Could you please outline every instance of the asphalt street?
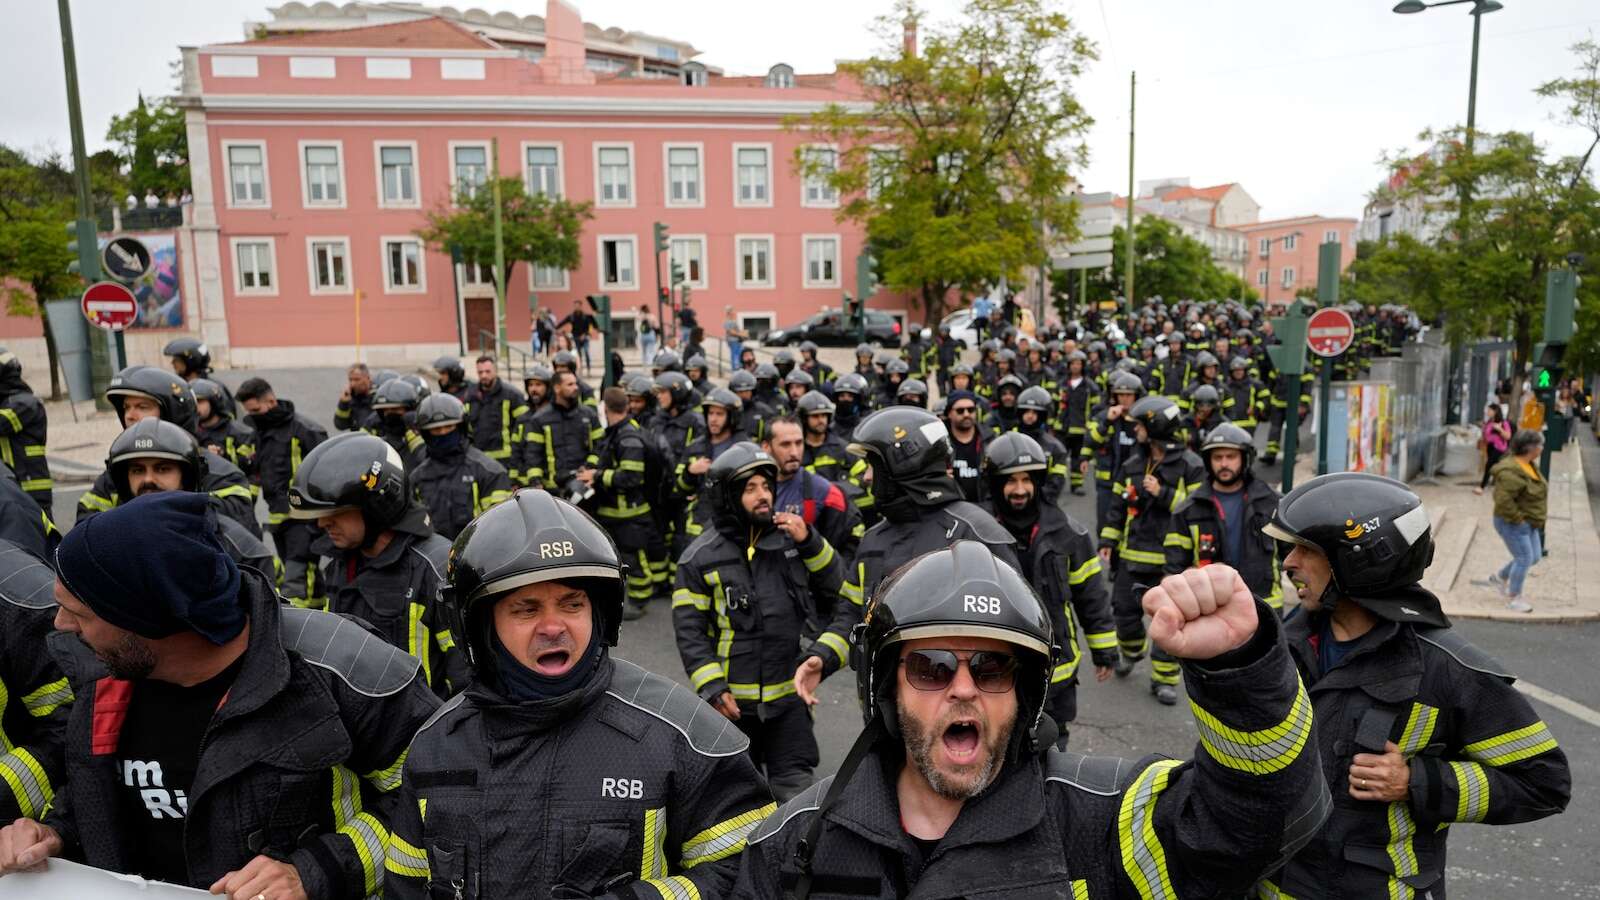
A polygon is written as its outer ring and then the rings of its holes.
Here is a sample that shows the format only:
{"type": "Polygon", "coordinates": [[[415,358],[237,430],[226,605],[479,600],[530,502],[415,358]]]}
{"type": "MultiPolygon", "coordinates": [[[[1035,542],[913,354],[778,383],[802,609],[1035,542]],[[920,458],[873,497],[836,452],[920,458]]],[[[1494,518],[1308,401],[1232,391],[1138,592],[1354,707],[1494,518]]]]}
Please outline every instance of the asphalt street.
{"type": "MultiPolygon", "coordinates": [[[[1600,770],[1600,717],[1587,721],[1537,700],[1533,704],[1566,750],[1574,776],[1573,801],[1565,814],[1536,823],[1498,827],[1469,825],[1452,828],[1448,876],[1450,897],[1460,900],[1501,900],[1505,898],[1600,898],[1600,800],[1591,788],[1590,774],[1600,770]]],[[[1143,663],[1129,678],[1080,685],[1078,720],[1073,725],[1071,745],[1079,751],[1136,758],[1150,753],[1185,758],[1195,751],[1197,734],[1185,704],[1161,708],[1148,693],[1148,665],[1143,663]]],[[[1594,710],[1600,708],[1600,685],[1593,650],[1600,641],[1600,623],[1548,625],[1463,621],[1455,626],[1525,681],[1594,710]]],[[[252,374],[268,378],[281,398],[294,399],[298,411],[329,428],[344,374],[340,368],[221,372],[221,379],[233,387],[252,374]]],[[[818,775],[834,771],[862,725],[851,672],[845,671],[825,683],[814,718],[823,761],[818,775]]],[[[670,611],[664,603],[624,629],[618,654],[658,673],[687,682],[673,641],[670,611]]],[[[1578,439],[1585,459],[1592,497],[1600,508],[1600,447],[1586,430],[1578,439]]],[[[57,492],[58,525],[67,529],[81,487],[57,492]]],[[[1068,496],[1063,504],[1071,516],[1092,523],[1094,498],[1068,496]]]]}

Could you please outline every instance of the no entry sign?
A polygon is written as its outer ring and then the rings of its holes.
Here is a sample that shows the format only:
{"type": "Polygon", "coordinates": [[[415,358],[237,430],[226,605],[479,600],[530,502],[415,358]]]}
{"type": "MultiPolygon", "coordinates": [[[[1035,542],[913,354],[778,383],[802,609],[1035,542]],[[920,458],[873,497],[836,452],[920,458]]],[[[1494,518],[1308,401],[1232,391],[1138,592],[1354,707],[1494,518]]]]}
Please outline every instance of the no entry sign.
{"type": "Polygon", "coordinates": [[[99,282],[90,286],[84,293],[81,300],[82,313],[92,325],[107,331],[120,332],[133,323],[137,317],[137,304],[134,294],[124,285],[113,282],[99,282]]]}
{"type": "Polygon", "coordinates": [[[1355,331],[1353,321],[1348,313],[1339,308],[1326,308],[1317,311],[1311,317],[1307,326],[1307,344],[1311,352],[1326,358],[1338,356],[1347,350],[1353,342],[1355,331]]]}

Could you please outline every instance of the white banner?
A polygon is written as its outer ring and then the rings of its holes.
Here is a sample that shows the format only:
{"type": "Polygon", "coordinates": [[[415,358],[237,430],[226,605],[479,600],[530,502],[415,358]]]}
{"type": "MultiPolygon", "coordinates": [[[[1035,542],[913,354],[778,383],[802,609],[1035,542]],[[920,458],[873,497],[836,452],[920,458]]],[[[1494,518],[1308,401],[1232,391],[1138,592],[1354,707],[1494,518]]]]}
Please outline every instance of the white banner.
{"type": "Polygon", "coordinates": [[[151,882],[137,876],[114,873],[58,859],[50,859],[44,871],[12,874],[0,879],[0,895],[7,900],[81,900],[88,897],[97,900],[194,900],[201,897],[211,897],[205,891],[158,882],[151,882]]]}

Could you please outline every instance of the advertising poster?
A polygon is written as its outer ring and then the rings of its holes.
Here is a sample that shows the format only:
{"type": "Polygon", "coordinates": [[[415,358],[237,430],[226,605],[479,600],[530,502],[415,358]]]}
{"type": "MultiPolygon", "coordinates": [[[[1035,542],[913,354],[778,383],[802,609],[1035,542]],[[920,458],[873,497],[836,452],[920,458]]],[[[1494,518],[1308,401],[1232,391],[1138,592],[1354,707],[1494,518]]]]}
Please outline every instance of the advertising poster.
{"type": "MultiPolygon", "coordinates": [[[[182,328],[184,324],[184,312],[180,286],[176,237],[175,233],[138,233],[127,236],[138,238],[149,250],[151,255],[151,267],[144,277],[129,285],[138,303],[138,318],[130,325],[130,329],[155,329],[182,328]]],[[[103,249],[108,240],[103,237],[98,241],[103,249]]]]}
{"type": "Polygon", "coordinates": [[[1347,449],[1345,471],[1362,471],[1361,446],[1361,435],[1362,431],[1360,414],[1362,389],[1361,385],[1349,385],[1345,407],[1347,411],[1347,449]]]}

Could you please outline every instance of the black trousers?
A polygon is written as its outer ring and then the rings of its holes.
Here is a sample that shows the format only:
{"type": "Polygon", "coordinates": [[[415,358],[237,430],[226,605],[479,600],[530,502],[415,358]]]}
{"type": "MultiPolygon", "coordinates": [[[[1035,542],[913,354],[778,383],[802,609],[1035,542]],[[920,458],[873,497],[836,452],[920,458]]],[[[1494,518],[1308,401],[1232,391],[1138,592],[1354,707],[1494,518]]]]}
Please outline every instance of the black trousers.
{"type": "Polygon", "coordinates": [[[820,761],[820,751],[815,737],[811,709],[797,696],[789,696],[770,703],[739,702],[740,717],[735,724],[750,739],[749,752],[755,765],[764,772],[775,799],[781,803],[800,793],[814,782],[813,772],[820,761]]]}
{"type": "Polygon", "coordinates": [[[1148,640],[1141,601],[1143,593],[1135,588],[1155,586],[1162,579],[1161,570],[1141,566],[1137,567],[1124,563],[1118,567],[1113,584],[1113,614],[1121,652],[1125,658],[1138,659],[1148,647],[1152,663],[1151,681],[1158,684],[1176,684],[1179,676],[1178,664],[1169,654],[1148,640]]]}

